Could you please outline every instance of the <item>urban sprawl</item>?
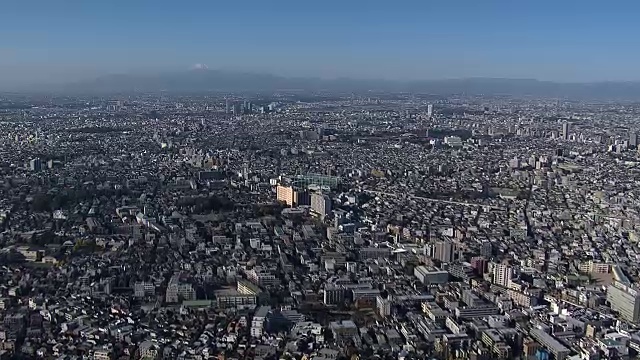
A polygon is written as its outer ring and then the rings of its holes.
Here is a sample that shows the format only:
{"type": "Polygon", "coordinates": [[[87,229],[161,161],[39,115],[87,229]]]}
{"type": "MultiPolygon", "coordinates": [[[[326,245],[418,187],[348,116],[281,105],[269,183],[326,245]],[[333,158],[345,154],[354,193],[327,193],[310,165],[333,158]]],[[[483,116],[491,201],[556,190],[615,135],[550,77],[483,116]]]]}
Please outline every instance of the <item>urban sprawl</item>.
{"type": "Polygon", "coordinates": [[[564,360],[635,359],[640,352],[640,159],[638,143],[640,104],[475,96],[435,96],[404,94],[282,94],[152,94],[68,97],[0,95],[0,359],[194,359],[299,359],[314,360],[347,359],[553,359],[564,360]]]}

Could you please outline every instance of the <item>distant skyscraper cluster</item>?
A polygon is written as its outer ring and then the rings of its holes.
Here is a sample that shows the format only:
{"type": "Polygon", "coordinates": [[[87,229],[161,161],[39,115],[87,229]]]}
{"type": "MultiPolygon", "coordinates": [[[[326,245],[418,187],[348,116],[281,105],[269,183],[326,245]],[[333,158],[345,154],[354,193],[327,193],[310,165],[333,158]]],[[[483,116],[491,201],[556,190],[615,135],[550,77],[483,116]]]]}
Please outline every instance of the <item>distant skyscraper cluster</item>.
{"type": "Polygon", "coordinates": [[[263,114],[272,112],[276,111],[277,103],[271,103],[267,105],[257,106],[251,102],[247,100],[239,101],[234,101],[230,99],[225,99],[225,113],[235,115],[247,115],[257,113],[263,114]]]}
{"type": "Polygon", "coordinates": [[[253,114],[254,107],[252,103],[246,100],[242,101],[243,102],[237,101],[232,101],[229,99],[225,99],[225,114],[242,115],[253,114]]]}
{"type": "Polygon", "coordinates": [[[107,111],[115,112],[120,111],[124,109],[124,102],[120,100],[112,100],[107,103],[106,108],[107,111]]]}

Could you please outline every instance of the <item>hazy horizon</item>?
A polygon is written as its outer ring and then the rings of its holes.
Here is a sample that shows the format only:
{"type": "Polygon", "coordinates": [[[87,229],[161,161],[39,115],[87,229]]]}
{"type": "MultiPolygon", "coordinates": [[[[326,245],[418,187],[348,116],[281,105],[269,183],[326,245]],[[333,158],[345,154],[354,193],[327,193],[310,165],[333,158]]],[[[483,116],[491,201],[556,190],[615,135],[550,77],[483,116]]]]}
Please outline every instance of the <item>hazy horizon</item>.
{"type": "Polygon", "coordinates": [[[378,1],[350,2],[324,1],[321,6],[290,1],[264,2],[223,2],[193,1],[186,4],[170,1],[137,1],[132,3],[120,0],[104,2],[26,0],[5,4],[0,19],[0,87],[65,83],[91,79],[106,75],[172,72],[186,70],[195,64],[207,64],[210,69],[264,73],[290,77],[302,77],[407,80],[425,80],[487,77],[565,82],[640,81],[640,70],[635,65],[640,55],[640,50],[632,45],[640,32],[634,18],[640,9],[640,3],[624,1],[608,7],[597,1],[515,3],[508,1],[477,2],[473,1],[440,2],[406,1],[395,3],[378,1]]]}

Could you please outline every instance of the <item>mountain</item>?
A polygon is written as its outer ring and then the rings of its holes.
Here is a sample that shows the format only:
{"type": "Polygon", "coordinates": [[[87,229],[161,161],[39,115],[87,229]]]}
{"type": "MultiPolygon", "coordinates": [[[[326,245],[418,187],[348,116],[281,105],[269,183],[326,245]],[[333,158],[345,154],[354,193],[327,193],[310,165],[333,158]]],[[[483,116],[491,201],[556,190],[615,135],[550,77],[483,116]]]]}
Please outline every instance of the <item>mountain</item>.
{"type": "Polygon", "coordinates": [[[560,98],[623,99],[640,99],[640,82],[563,83],[526,79],[476,78],[434,80],[400,81],[378,80],[365,80],[344,78],[332,79],[282,77],[277,75],[253,73],[230,72],[198,68],[187,71],[152,75],[112,75],[100,77],[93,80],[67,84],[55,90],[74,93],[100,93],[151,92],[166,91],[170,92],[243,91],[276,91],[280,90],[352,92],[373,91],[384,91],[441,94],[471,94],[529,96],[560,98]]]}

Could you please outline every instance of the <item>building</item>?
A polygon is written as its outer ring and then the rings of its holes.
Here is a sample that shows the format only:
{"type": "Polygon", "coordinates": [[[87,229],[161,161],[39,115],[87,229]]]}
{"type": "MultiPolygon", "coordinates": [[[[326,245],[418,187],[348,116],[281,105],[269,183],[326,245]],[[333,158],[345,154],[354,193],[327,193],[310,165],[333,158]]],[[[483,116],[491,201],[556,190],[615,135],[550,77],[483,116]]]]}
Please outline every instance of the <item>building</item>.
{"type": "Polygon", "coordinates": [[[27,246],[20,246],[16,248],[17,252],[24,256],[26,261],[31,262],[40,262],[44,255],[44,250],[41,250],[27,246]]]}
{"type": "Polygon", "coordinates": [[[445,144],[452,147],[462,147],[463,145],[462,139],[460,137],[456,136],[446,136],[443,141],[444,143],[445,144]]]}
{"type": "Polygon", "coordinates": [[[540,348],[538,343],[529,337],[527,337],[523,342],[523,349],[522,354],[529,357],[530,356],[534,356],[538,350],[540,348]]]}
{"type": "Polygon", "coordinates": [[[492,258],[493,248],[491,242],[487,240],[483,240],[481,244],[480,249],[480,255],[488,259],[492,258]]]}
{"type": "Polygon", "coordinates": [[[376,306],[378,313],[381,317],[386,317],[391,315],[391,300],[387,297],[383,297],[382,295],[378,295],[376,298],[376,306]]]}
{"type": "Polygon", "coordinates": [[[261,306],[257,308],[257,309],[253,317],[250,331],[252,337],[257,338],[261,338],[264,332],[264,329],[266,322],[267,317],[271,309],[269,306],[261,306]]]}
{"type": "Polygon", "coordinates": [[[425,285],[438,284],[443,284],[447,282],[449,278],[449,274],[447,271],[435,269],[430,269],[424,266],[419,266],[414,269],[414,276],[425,285]]]}
{"type": "Polygon", "coordinates": [[[93,359],[96,360],[111,360],[112,356],[112,352],[110,349],[104,348],[106,349],[99,349],[94,351],[93,359]]]}
{"type": "Polygon", "coordinates": [[[496,264],[493,268],[493,283],[500,286],[504,287],[508,287],[512,279],[513,269],[512,267],[506,264],[496,264]]]}
{"type": "Polygon", "coordinates": [[[356,324],[351,320],[344,320],[340,321],[332,322],[329,325],[329,329],[331,330],[336,341],[342,340],[346,340],[358,335],[358,328],[356,324]]]}
{"type": "Polygon", "coordinates": [[[475,276],[475,270],[470,264],[466,263],[461,263],[459,264],[453,264],[447,269],[450,274],[455,277],[460,279],[461,281],[466,282],[475,276]]]}
{"type": "Polygon", "coordinates": [[[253,283],[260,286],[271,286],[276,284],[280,281],[269,271],[259,266],[256,266],[250,270],[246,271],[247,279],[253,283]]]}
{"type": "Polygon", "coordinates": [[[109,100],[106,106],[106,110],[109,111],[119,111],[123,109],[124,107],[124,102],[120,100],[109,100]]]}
{"type": "Polygon", "coordinates": [[[455,247],[452,241],[446,240],[441,241],[436,241],[434,248],[434,258],[444,263],[451,263],[454,259],[454,249],[455,247]]]}
{"type": "Polygon", "coordinates": [[[312,193],[311,196],[311,210],[316,214],[321,217],[326,216],[331,213],[332,205],[330,197],[324,194],[320,193],[312,193]]]}
{"type": "Polygon", "coordinates": [[[188,283],[181,282],[181,278],[180,274],[176,274],[171,277],[167,286],[166,294],[165,299],[167,303],[176,303],[182,300],[196,300],[196,293],[192,285],[188,283]]]}
{"type": "Polygon", "coordinates": [[[483,304],[485,304],[484,303],[481,298],[478,297],[473,291],[469,290],[464,290],[462,294],[462,301],[467,305],[471,307],[477,306],[483,304]]]}
{"type": "Polygon", "coordinates": [[[30,159],[29,168],[32,171],[40,171],[42,168],[42,161],[40,158],[36,158],[31,160],[30,159]]]}
{"type": "Polygon", "coordinates": [[[245,280],[238,280],[237,283],[237,290],[240,294],[247,295],[260,296],[261,292],[260,288],[254,284],[245,280]]]}
{"type": "Polygon", "coordinates": [[[289,206],[306,205],[311,205],[311,197],[308,192],[295,188],[291,186],[287,186],[279,185],[276,189],[276,194],[277,200],[285,203],[289,206]]]}
{"type": "Polygon", "coordinates": [[[137,297],[141,298],[147,296],[155,294],[155,286],[153,283],[147,282],[138,282],[134,283],[134,296],[137,297]]]}
{"type": "Polygon", "coordinates": [[[285,186],[279,185],[276,189],[276,193],[277,199],[278,201],[283,202],[292,207],[295,202],[295,200],[294,196],[295,190],[290,186],[285,186]]]}
{"type": "Polygon", "coordinates": [[[640,320],[640,294],[638,290],[619,281],[615,281],[607,288],[607,301],[611,304],[611,309],[617,312],[622,319],[634,323],[638,323],[640,320]]]}
{"type": "Polygon", "coordinates": [[[555,359],[559,360],[563,360],[569,355],[571,351],[552,336],[546,333],[539,329],[534,329],[530,331],[531,337],[538,342],[546,349],[552,354],[554,355],[555,359]]]}
{"type": "Polygon", "coordinates": [[[433,106],[432,104],[428,104],[427,109],[427,115],[428,117],[432,117],[433,113],[433,106]]]}
{"type": "Polygon", "coordinates": [[[239,308],[244,309],[249,308],[253,309],[258,303],[257,296],[253,295],[239,293],[236,289],[222,289],[215,292],[216,306],[222,309],[235,308],[239,308]]]}
{"type": "Polygon", "coordinates": [[[330,284],[326,284],[324,291],[324,297],[323,301],[325,305],[337,305],[343,303],[345,299],[345,295],[346,291],[342,285],[330,284]]]}
{"type": "Polygon", "coordinates": [[[629,147],[632,148],[637,148],[638,142],[638,138],[637,133],[633,132],[629,134],[629,147]]]}
{"type": "Polygon", "coordinates": [[[471,266],[475,271],[475,273],[479,275],[483,275],[485,272],[487,268],[487,261],[484,257],[480,256],[476,257],[472,257],[470,262],[471,266]]]}
{"type": "Polygon", "coordinates": [[[138,348],[139,354],[140,359],[154,359],[158,358],[160,352],[160,348],[158,344],[149,340],[141,342],[138,348]]]}
{"type": "Polygon", "coordinates": [[[606,274],[610,272],[610,264],[598,262],[594,262],[593,260],[589,260],[580,264],[579,271],[583,273],[596,274],[606,274]]]}
{"type": "Polygon", "coordinates": [[[569,138],[570,125],[568,122],[564,122],[562,126],[562,139],[564,140],[568,140],[569,138]]]}
{"type": "Polygon", "coordinates": [[[369,288],[357,288],[352,290],[352,298],[354,302],[361,301],[365,301],[374,302],[380,295],[380,290],[376,288],[373,289],[369,288]]]}

